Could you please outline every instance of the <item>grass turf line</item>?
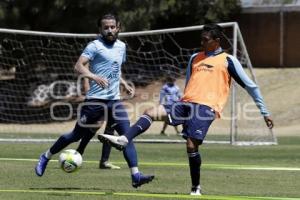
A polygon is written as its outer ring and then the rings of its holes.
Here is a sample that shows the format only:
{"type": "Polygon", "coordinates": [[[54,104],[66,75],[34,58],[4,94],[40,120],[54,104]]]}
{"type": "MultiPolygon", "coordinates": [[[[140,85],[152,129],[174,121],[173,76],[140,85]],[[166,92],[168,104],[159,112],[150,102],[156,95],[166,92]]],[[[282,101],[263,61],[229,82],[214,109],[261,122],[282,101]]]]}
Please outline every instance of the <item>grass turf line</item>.
{"type": "MultiPolygon", "coordinates": [[[[84,195],[100,195],[105,196],[103,195],[124,196],[145,197],[159,198],[158,199],[164,198],[189,199],[199,199],[199,196],[182,195],[168,194],[159,194],[137,193],[129,193],[117,192],[113,193],[101,192],[79,191],[71,191],[49,190],[16,190],[18,189],[10,190],[1,190],[0,188],[0,193],[42,193],[63,194],[84,195]]],[[[273,197],[262,197],[240,196],[232,196],[210,195],[202,195],[201,198],[203,200],[258,200],[262,199],[267,200],[299,200],[299,198],[295,198],[273,197]]]]}
{"type": "MultiPolygon", "coordinates": [[[[202,167],[208,169],[218,169],[247,170],[255,170],[280,171],[300,171],[300,168],[292,167],[275,167],[269,166],[249,165],[236,165],[218,164],[203,164],[202,167]]],[[[164,162],[166,163],[158,162],[141,162],[140,165],[149,166],[177,166],[181,167],[184,166],[188,167],[188,164],[184,163],[170,163],[164,162]]],[[[0,158],[0,160],[5,161],[20,161],[35,162],[39,160],[37,159],[28,159],[10,158],[0,158]]],[[[113,163],[116,164],[126,165],[126,163],[124,162],[117,161],[113,163]]],[[[84,163],[97,163],[100,161],[92,161],[88,160],[90,161],[84,161],[84,163]]],[[[58,160],[52,160],[49,162],[58,162],[58,160]]]]}

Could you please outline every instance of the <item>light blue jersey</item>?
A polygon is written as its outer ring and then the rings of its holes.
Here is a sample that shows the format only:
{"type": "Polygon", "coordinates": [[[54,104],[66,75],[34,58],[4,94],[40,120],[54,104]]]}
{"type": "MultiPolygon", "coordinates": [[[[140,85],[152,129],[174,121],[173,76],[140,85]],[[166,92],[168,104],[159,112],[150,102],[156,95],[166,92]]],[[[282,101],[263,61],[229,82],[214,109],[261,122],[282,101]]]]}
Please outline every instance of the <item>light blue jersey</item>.
{"type": "Polygon", "coordinates": [[[108,81],[108,88],[103,88],[99,85],[93,80],[90,80],[90,89],[85,97],[88,99],[95,99],[116,100],[120,99],[120,93],[119,89],[121,73],[121,65],[125,62],[126,58],[126,47],[124,42],[117,40],[113,45],[109,46],[105,44],[103,40],[99,36],[99,38],[89,43],[80,56],[84,56],[88,58],[90,62],[90,70],[92,73],[107,79],[108,81]]]}
{"type": "Polygon", "coordinates": [[[166,85],[165,83],[161,89],[160,94],[160,99],[159,103],[162,104],[166,105],[171,104],[177,101],[181,98],[182,94],[181,96],[180,88],[176,85],[170,85],[166,83],[166,85]]]}

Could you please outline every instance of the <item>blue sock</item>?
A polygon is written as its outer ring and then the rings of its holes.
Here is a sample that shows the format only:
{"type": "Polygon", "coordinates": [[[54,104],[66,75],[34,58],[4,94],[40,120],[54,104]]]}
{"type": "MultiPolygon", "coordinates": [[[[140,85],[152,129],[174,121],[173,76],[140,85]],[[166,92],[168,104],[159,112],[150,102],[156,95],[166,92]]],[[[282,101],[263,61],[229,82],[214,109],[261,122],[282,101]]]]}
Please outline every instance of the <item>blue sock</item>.
{"type": "Polygon", "coordinates": [[[137,156],[136,149],[133,143],[134,142],[130,142],[126,147],[123,152],[124,157],[127,163],[129,168],[136,167],[138,166],[138,161],[137,156]]]}
{"type": "MultiPolygon", "coordinates": [[[[136,167],[138,166],[138,161],[137,154],[135,146],[133,142],[129,142],[123,152],[123,155],[126,161],[129,168],[136,167]]],[[[115,130],[121,135],[128,132],[130,128],[129,125],[129,121],[124,121],[121,123],[117,123],[114,127],[115,130]]]]}
{"type": "MultiPolygon", "coordinates": [[[[100,162],[103,163],[109,160],[109,158],[111,151],[111,146],[109,144],[105,143],[103,143],[101,157],[100,162]]],[[[114,130],[110,125],[106,125],[106,127],[104,133],[105,134],[112,135],[114,134],[114,130]]]]}
{"type": "Polygon", "coordinates": [[[142,115],[136,123],[132,126],[130,128],[128,132],[124,134],[128,140],[129,142],[133,140],[132,139],[144,132],[149,128],[152,123],[152,118],[147,115],[142,115]]]}
{"type": "Polygon", "coordinates": [[[191,152],[193,153],[188,153],[189,160],[190,174],[191,179],[192,183],[192,186],[196,186],[200,185],[200,171],[201,161],[201,157],[199,152],[191,152]]]}

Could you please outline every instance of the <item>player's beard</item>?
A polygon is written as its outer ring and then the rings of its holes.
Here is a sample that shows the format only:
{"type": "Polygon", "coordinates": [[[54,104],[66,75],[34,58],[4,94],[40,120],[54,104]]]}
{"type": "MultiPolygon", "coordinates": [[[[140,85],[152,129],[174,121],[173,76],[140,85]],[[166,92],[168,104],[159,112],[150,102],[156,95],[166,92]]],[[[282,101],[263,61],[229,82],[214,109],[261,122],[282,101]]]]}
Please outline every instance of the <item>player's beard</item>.
{"type": "Polygon", "coordinates": [[[111,33],[106,33],[108,34],[102,33],[101,36],[103,40],[105,43],[105,44],[109,45],[113,45],[117,39],[118,37],[118,33],[113,34],[111,33]]]}

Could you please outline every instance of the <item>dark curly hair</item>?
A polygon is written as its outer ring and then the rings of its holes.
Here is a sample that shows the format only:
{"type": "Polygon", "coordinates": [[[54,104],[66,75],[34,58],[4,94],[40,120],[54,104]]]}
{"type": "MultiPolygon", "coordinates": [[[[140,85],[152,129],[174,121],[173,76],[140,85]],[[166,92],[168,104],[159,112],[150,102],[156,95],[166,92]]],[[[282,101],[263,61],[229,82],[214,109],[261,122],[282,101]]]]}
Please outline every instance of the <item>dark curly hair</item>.
{"type": "Polygon", "coordinates": [[[97,26],[100,27],[101,27],[101,24],[102,20],[107,19],[111,19],[115,20],[117,25],[120,26],[120,22],[117,16],[113,14],[109,13],[107,14],[105,14],[97,20],[97,26]]]}
{"type": "Polygon", "coordinates": [[[221,39],[223,35],[223,31],[222,27],[217,24],[206,24],[205,26],[204,24],[203,30],[204,32],[208,32],[210,33],[212,38],[214,39],[219,38],[221,39]]]}

